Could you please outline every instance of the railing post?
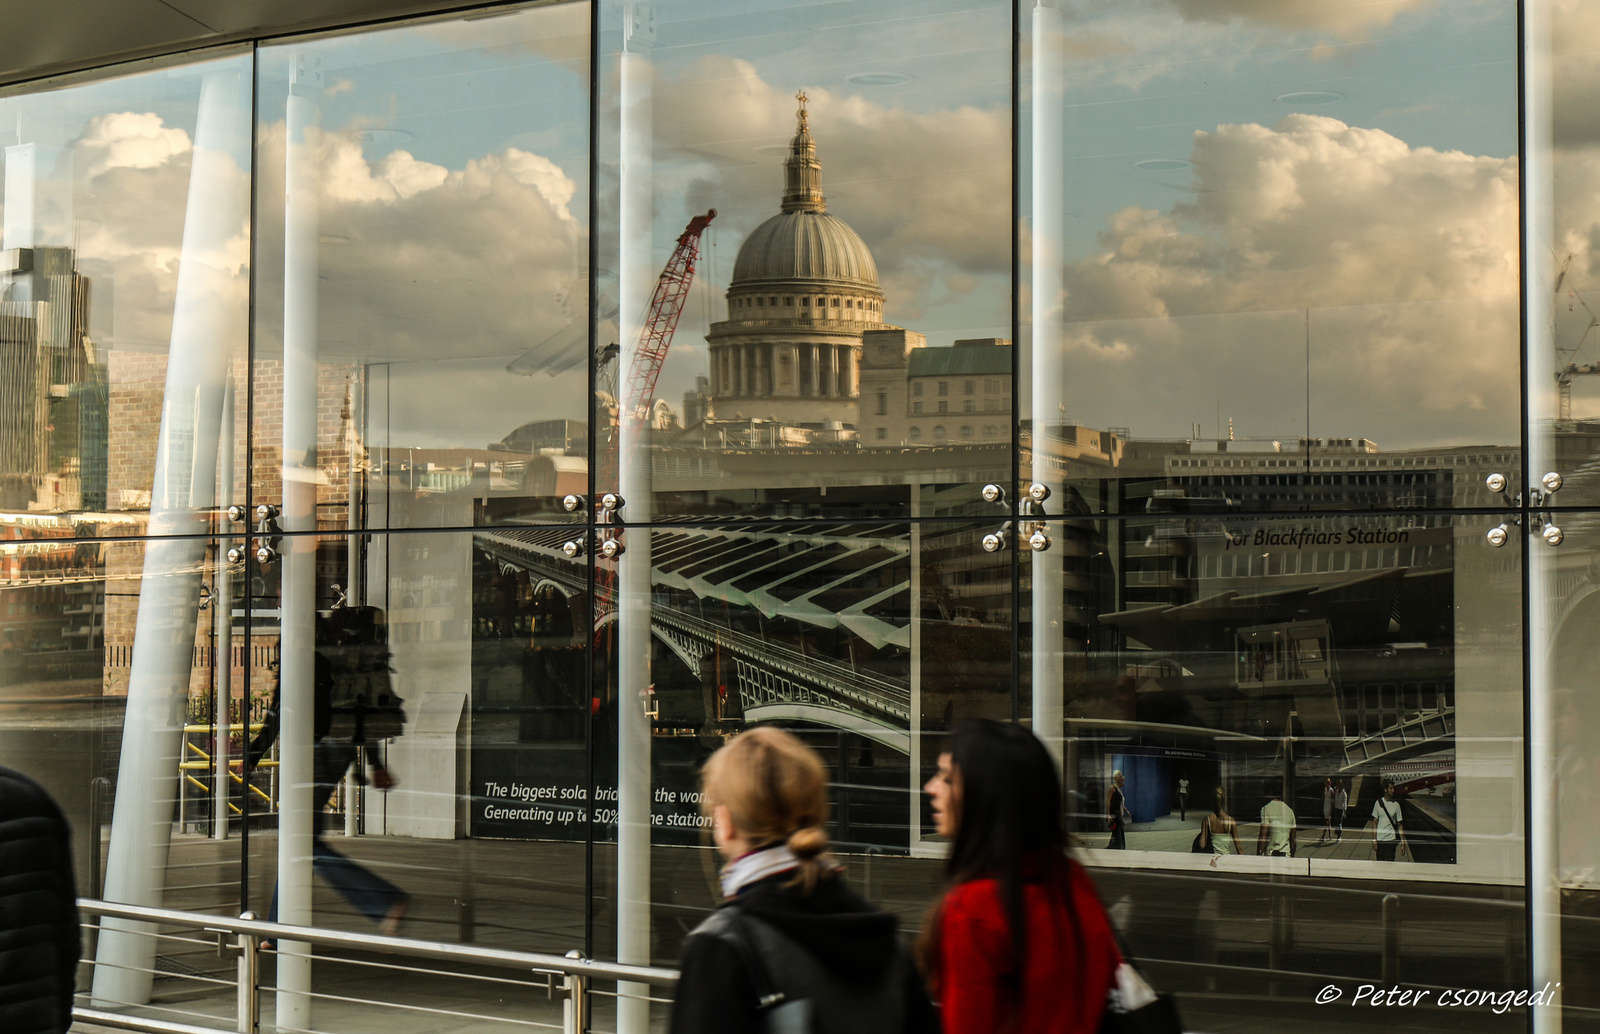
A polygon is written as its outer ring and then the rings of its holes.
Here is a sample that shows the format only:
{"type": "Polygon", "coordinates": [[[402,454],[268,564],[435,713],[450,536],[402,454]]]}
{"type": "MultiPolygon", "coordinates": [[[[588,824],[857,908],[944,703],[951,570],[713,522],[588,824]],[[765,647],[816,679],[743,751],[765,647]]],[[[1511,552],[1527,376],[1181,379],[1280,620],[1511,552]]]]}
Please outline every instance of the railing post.
{"type": "MultiPolygon", "coordinates": [[[[564,1034],[585,1034],[588,1024],[587,978],[579,973],[569,973],[564,976],[563,1028],[564,1034]]],[[[568,959],[579,960],[583,958],[582,953],[577,950],[571,950],[565,954],[568,959]]]]}
{"type": "MultiPolygon", "coordinates": [[[[237,1031],[241,1034],[258,1034],[260,1018],[258,938],[253,934],[239,933],[237,944],[239,954],[237,965],[237,1031]]],[[[253,912],[247,911],[240,915],[241,920],[254,921],[257,917],[253,912]]]]}
{"type": "Polygon", "coordinates": [[[1392,987],[1399,982],[1400,916],[1400,899],[1398,894],[1391,893],[1383,895],[1382,904],[1383,944],[1383,980],[1385,984],[1392,987]]]}

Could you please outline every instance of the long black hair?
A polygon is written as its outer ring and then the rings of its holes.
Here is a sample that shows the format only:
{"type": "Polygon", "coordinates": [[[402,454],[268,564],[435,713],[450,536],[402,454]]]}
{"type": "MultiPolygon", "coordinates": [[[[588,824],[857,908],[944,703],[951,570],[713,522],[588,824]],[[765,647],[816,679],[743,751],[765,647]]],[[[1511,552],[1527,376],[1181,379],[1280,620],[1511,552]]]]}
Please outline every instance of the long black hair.
{"type": "MultiPolygon", "coordinates": [[[[1043,744],[1028,728],[990,720],[972,720],[961,725],[948,743],[951,765],[960,781],[958,824],[946,867],[948,887],[988,877],[997,880],[1012,945],[1012,963],[1007,976],[1020,982],[1026,961],[1027,919],[1023,901],[1025,883],[1039,882],[1052,897],[1060,896],[1075,936],[1081,937],[1072,901],[1071,870],[1062,813],[1062,793],[1058,766],[1043,744]]],[[[934,963],[932,943],[924,952],[926,964],[934,963]]],[[[929,930],[937,939],[937,915],[929,930]]]]}

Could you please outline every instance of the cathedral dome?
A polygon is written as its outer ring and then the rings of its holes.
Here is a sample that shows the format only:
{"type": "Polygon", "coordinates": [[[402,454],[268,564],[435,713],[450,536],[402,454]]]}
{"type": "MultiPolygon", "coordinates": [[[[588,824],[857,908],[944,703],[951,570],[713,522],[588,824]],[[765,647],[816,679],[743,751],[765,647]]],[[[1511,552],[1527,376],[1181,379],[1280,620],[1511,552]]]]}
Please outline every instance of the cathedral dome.
{"type": "Polygon", "coordinates": [[[875,262],[867,246],[853,229],[840,219],[821,211],[796,210],[783,212],[767,220],[751,233],[740,248],[732,274],[732,287],[736,288],[752,281],[831,281],[876,290],[879,282],[875,262]]]}
{"type": "Polygon", "coordinates": [[[818,160],[802,92],[799,96],[798,125],[785,165],[785,188],[780,213],[758,226],[741,245],[732,274],[731,291],[747,285],[797,281],[826,282],[876,293],[879,283],[875,262],[865,243],[847,223],[827,213],[818,160]]]}

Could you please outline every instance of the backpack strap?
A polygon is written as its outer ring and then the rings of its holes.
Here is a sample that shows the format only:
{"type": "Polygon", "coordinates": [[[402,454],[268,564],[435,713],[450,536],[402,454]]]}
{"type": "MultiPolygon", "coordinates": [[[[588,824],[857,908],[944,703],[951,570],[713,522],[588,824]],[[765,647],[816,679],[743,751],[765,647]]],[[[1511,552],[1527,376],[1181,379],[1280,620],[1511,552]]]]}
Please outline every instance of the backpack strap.
{"type": "Polygon", "coordinates": [[[751,921],[736,904],[730,903],[717,911],[701,925],[699,932],[719,938],[732,946],[738,954],[755,988],[758,1010],[764,1010],[785,1002],[787,996],[778,989],[751,936],[749,925],[751,921]]]}

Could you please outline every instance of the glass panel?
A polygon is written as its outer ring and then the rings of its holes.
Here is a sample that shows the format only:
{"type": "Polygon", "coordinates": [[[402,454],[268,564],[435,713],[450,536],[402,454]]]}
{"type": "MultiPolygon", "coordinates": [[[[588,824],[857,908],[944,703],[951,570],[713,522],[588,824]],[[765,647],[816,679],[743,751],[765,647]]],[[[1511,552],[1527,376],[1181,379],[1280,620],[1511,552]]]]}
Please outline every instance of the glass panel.
{"type": "Polygon", "coordinates": [[[1076,485],[1094,512],[1137,513],[1153,495],[1209,509],[1280,510],[1506,506],[1483,478],[1497,471],[1516,484],[1519,465],[1517,6],[1456,0],[1410,6],[1340,2],[1298,5],[1117,5],[1061,0],[1029,5],[1022,173],[1030,219],[1020,259],[1030,282],[1023,418],[1023,479],[1076,485]]]}
{"type": "MultiPolygon", "coordinates": [[[[191,451],[207,470],[203,484],[182,485],[180,506],[215,507],[214,469],[224,386],[242,376],[246,342],[249,274],[249,59],[236,54],[197,64],[141,64],[94,82],[63,83],[0,97],[0,117],[9,128],[3,155],[3,228],[0,232],[0,510],[85,515],[91,525],[127,516],[119,532],[138,531],[176,485],[153,485],[162,433],[180,435],[170,446],[191,451]],[[163,403],[180,407],[193,389],[203,393],[192,426],[162,427],[163,403]]],[[[242,457],[243,439],[227,432],[242,457]]]]}
{"type": "Polygon", "coordinates": [[[968,496],[1011,469],[1012,352],[1010,4],[988,0],[850,3],[617,5],[603,13],[601,170],[602,268],[616,270],[622,323],[599,336],[599,440],[621,468],[598,471],[597,486],[621,488],[638,521],[647,495],[657,515],[907,517],[921,487],[966,485],[968,496]]]}
{"type": "Polygon", "coordinates": [[[261,49],[260,53],[257,217],[260,227],[256,305],[255,490],[262,499],[278,503],[286,475],[314,483],[319,525],[367,528],[470,527],[527,519],[564,520],[563,495],[587,492],[589,56],[587,4],[520,9],[261,49]],[[284,459],[286,405],[299,394],[316,424],[284,459]],[[315,378],[293,384],[298,356],[310,363],[315,378]]]}
{"type": "MultiPolygon", "coordinates": [[[[576,795],[587,783],[589,625],[586,560],[569,561],[559,548],[571,528],[284,536],[278,561],[252,570],[257,643],[271,649],[280,668],[265,677],[270,687],[281,678],[281,731],[274,746],[283,808],[272,828],[259,832],[251,885],[251,907],[286,922],[557,954],[586,949],[589,873],[586,865],[587,801],[576,795]],[[306,540],[314,574],[312,635],[290,637],[298,540],[306,540]],[[310,710],[293,695],[307,670],[313,679],[310,710]],[[306,767],[298,806],[292,799],[297,765],[306,767]],[[303,732],[294,734],[296,705],[303,732]]],[[[339,998],[370,994],[370,974],[341,951],[317,951],[315,978],[295,972],[294,946],[280,944],[274,1008],[324,1030],[355,1023],[363,1008],[339,998]]],[[[490,1020],[559,1021],[559,1000],[528,1005],[526,990],[441,999],[439,985],[423,981],[384,991],[397,1009],[447,1007],[490,1020]]]]}
{"type": "Polygon", "coordinates": [[[1532,827],[1529,882],[1536,981],[1562,981],[1561,1009],[1541,1019],[1582,1029],[1594,1025],[1599,998],[1576,977],[1595,956],[1594,937],[1600,845],[1590,831],[1596,767],[1592,678],[1595,625],[1592,566],[1597,546],[1592,509],[1600,498],[1593,472],[1597,443],[1595,308],[1597,289],[1593,231],[1600,227],[1600,213],[1591,184],[1600,165],[1600,133],[1591,96],[1600,67],[1600,18],[1590,5],[1561,0],[1543,0],[1525,5],[1526,202],[1524,212],[1529,461],[1526,480],[1511,487],[1529,501],[1529,683],[1530,799],[1542,820],[1532,827]]]}
{"type": "MultiPolygon", "coordinates": [[[[0,508],[7,742],[0,754],[58,792],[78,832],[79,886],[90,895],[134,905],[234,912],[240,907],[249,788],[236,762],[249,712],[243,655],[232,640],[239,584],[225,555],[235,544],[223,509],[243,499],[245,431],[234,395],[244,376],[249,302],[250,58],[223,50],[202,62],[130,65],[94,82],[55,82],[0,97],[0,110],[16,135],[4,152],[4,213],[0,240],[0,508]]],[[[205,979],[230,967],[212,948],[150,938],[127,924],[108,920],[84,950],[95,963],[88,999],[103,1007],[148,1005],[170,1011],[174,1000],[212,993],[205,979]]]]}
{"type": "MultiPolygon", "coordinates": [[[[1014,714],[1013,566],[1009,554],[985,552],[980,541],[993,525],[932,520],[819,524],[802,529],[752,521],[726,527],[671,523],[653,528],[648,606],[648,693],[626,692],[625,623],[636,618],[624,597],[621,622],[602,627],[597,728],[623,728],[630,708],[648,708],[642,775],[629,766],[611,734],[597,740],[592,780],[617,802],[601,816],[609,824],[636,805],[628,796],[643,794],[648,837],[633,840],[624,824],[616,869],[639,882],[622,886],[625,908],[648,906],[647,961],[672,966],[685,936],[717,902],[717,857],[698,803],[700,767],[712,751],[753,723],[776,723],[797,733],[821,753],[830,770],[833,839],[859,889],[893,910],[914,930],[938,888],[941,850],[919,789],[935,768],[939,741],[954,725],[971,716],[1009,720],[1014,714]]],[[[616,942],[614,931],[637,932],[638,917],[618,914],[612,877],[596,872],[596,952],[604,957],[616,942]]],[[[597,606],[605,607],[607,561],[601,560],[597,606]]],[[[597,860],[613,858],[610,844],[597,844],[597,860]]],[[[636,556],[637,538],[632,538],[622,561],[636,556]]],[[[596,830],[608,842],[614,828],[596,830]]]]}
{"type": "MultiPolygon", "coordinates": [[[[271,785],[265,774],[248,789],[240,766],[249,707],[240,639],[243,600],[214,539],[83,538],[84,533],[116,534],[127,523],[112,517],[95,526],[62,515],[0,515],[0,760],[37,781],[58,801],[72,830],[76,886],[80,896],[207,913],[238,914],[244,877],[245,810],[270,811],[271,785]],[[182,550],[190,562],[176,569],[170,562],[182,550]],[[160,703],[161,720],[153,720],[151,703],[160,703]],[[169,687],[158,699],[152,681],[169,687]]],[[[98,963],[86,988],[99,1007],[148,1006],[150,1015],[175,1020],[198,998],[232,1007],[232,992],[208,981],[231,976],[233,965],[210,945],[130,936],[108,921],[104,934],[86,933],[83,958],[98,963]]]]}
{"type": "MultiPolygon", "coordinates": [[[[1497,516],[1408,515],[1248,519],[1161,514],[1135,519],[1029,523],[1049,540],[1023,567],[1034,608],[1043,594],[1062,600],[1061,638],[1031,642],[1035,715],[1062,708],[1058,736],[1077,833],[1134,950],[1166,987],[1184,994],[1185,1022],[1216,1028],[1260,1011],[1261,996],[1302,1004],[1332,981],[1351,996],[1362,981],[1503,989],[1524,987],[1521,567],[1514,524],[1497,516]],[[1385,961],[1385,937],[1397,928],[1403,951],[1385,961]],[[1060,691],[1036,681],[1053,664],[1060,691]]],[[[1436,1009],[1415,1022],[1443,1027],[1458,1021],[1436,1009]]]]}

